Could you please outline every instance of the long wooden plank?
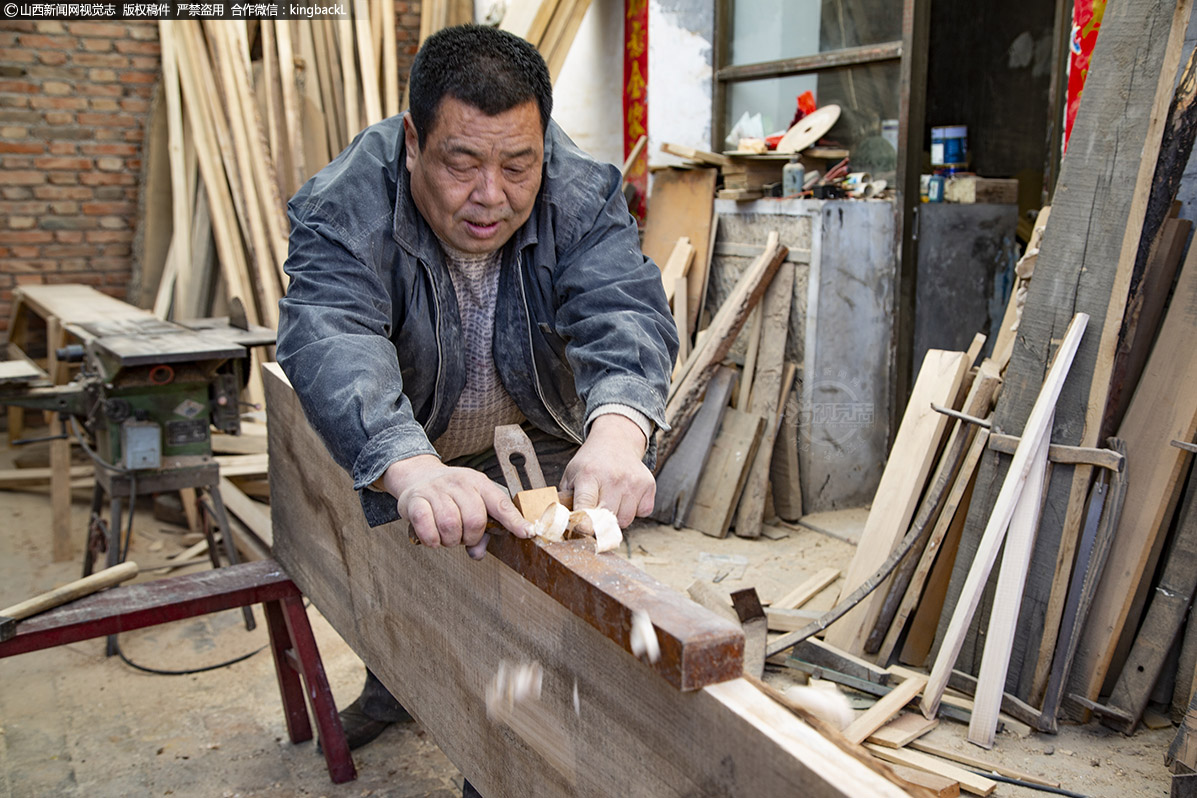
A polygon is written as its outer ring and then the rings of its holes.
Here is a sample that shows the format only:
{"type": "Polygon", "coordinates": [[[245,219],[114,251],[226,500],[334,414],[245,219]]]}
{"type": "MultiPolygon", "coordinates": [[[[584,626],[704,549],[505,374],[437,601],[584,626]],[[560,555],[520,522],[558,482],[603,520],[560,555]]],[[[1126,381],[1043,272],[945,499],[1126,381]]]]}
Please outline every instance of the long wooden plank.
{"type": "Polygon", "coordinates": [[[1060,788],[1060,782],[1047,779],[994,762],[971,756],[969,753],[957,752],[942,746],[920,739],[916,739],[907,745],[914,750],[933,755],[981,770],[992,773],[1047,787],[1060,788]]]}
{"type": "Polygon", "coordinates": [[[821,569],[775,602],[771,606],[778,609],[796,609],[801,607],[813,597],[836,581],[841,573],[840,569],[831,567],[821,569]]]}
{"type": "MultiPolygon", "coordinates": [[[[962,506],[967,506],[969,491],[981,457],[985,449],[989,431],[981,428],[976,433],[929,537],[881,645],[876,653],[879,663],[889,662],[902,632],[924,595],[924,589],[929,583],[933,568],[939,557],[954,558],[956,550],[948,540],[949,532],[955,524],[963,522],[962,506]]],[[[950,565],[943,568],[950,574],[950,565]]]]}
{"type": "MultiPolygon", "coordinates": [[[[277,556],[295,582],[484,795],[677,796],[700,794],[779,795],[801,783],[807,796],[834,798],[865,795],[892,798],[907,794],[893,782],[812,729],[741,678],[683,693],[662,678],[658,667],[636,660],[607,633],[627,638],[628,618],[608,630],[597,629],[550,595],[497,556],[472,562],[461,549],[433,550],[411,544],[393,528],[367,529],[348,477],[335,466],[309,428],[295,398],[278,370],[268,365],[265,380],[269,395],[274,527],[277,556]],[[487,719],[484,692],[502,662],[541,662],[546,678],[535,713],[544,723],[534,736],[521,724],[498,726],[487,719]]],[[[634,583],[622,588],[639,602],[675,601],[648,589],[648,581],[615,555],[590,556],[634,583]]],[[[683,617],[710,631],[732,626],[670,590],[683,617]]],[[[676,623],[664,614],[651,618],[664,645],[665,629],[676,623]]],[[[711,667],[741,666],[737,658],[718,655],[711,667]]],[[[523,551],[526,544],[507,538],[492,540],[523,551]]]]}
{"type": "Polygon", "coordinates": [[[666,261],[675,242],[682,236],[688,237],[696,252],[695,262],[688,274],[689,329],[694,330],[698,321],[709,264],[709,251],[713,241],[713,206],[715,187],[718,176],[718,169],[704,169],[682,170],[672,169],[655,173],[653,180],[653,191],[649,198],[646,214],[643,248],[643,252],[659,264],[666,261]]]}
{"type": "Polygon", "coordinates": [[[922,691],[927,682],[925,677],[907,679],[898,685],[852,722],[843,732],[846,739],[857,744],[862,743],[897,714],[922,691]]]}
{"type": "Polygon", "coordinates": [[[960,767],[920,752],[903,749],[891,749],[866,742],[866,747],[878,757],[886,761],[905,765],[953,779],[959,782],[962,789],[979,796],[987,796],[993,793],[998,783],[960,767]]]}
{"type": "Polygon", "coordinates": [[[775,512],[784,521],[797,522],[803,514],[803,506],[798,445],[800,435],[798,402],[799,388],[795,383],[798,370],[796,363],[787,363],[782,382],[782,393],[779,400],[781,419],[770,464],[770,481],[775,512]]]}
{"type": "MultiPolygon", "coordinates": [[[[965,353],[928,350],[913,389],[906,412],[894,441],[890,458],[885,468],[855,554],[846,572],[841,594],[846,596],[866,581],[887,558],[907,530],[949,424],[948,417],[932,410],[931,404],[951,406],[954,402],[969,366],[965,353]]],[[[829,628],[825,639],[830,643],[856,655],[863,654],[865,641],[879,614],[887,591],[887,581],[829,628]]]]}
{"type": "Polygon", "coordinates": [[[1058,398],[1087,325],[1088,317],[1084,314],[1077,314],[1061,342],[1040,394],[1023,430],[1021,442],[1014,456],[974,559],[969,565],[967,578],[954,609],[943,642],[937,655],[921,705],[924,715],[930,717],[934,715],[964,641],[964,636],[980,601],[980,595],[994,563],[1023,488],[1034,462],[1034,456],[1043,438],[1050,438],[1050,425],[1058,398]]]}
{"type": "MultiPolygon", "coordinates": [[[[1056,417],[1055,443],[1094,447],[1108,432],[1100,429],[1109,387],[1114,347],[1121,324],[1168,103],[1171,96],[1190,4],[1149,0],[1129,0],[1108,8],[1056,190],[1051,212],[994,421],[1004,431],[1022,428],[1041,387],[1054,340],[1059,340],[1075,312],[1091,315],[1093,328],[1077,356],[1076,375],[1062,393],[1056,417]]],[[[1034,552],[1009,677],[1019,697],[1027,698],[1044,629],[1044,619],[1057,572],[1062,547],[1072,550],[1081,524],[1092,469],[1056,466],[1034,552]]],[[[947,604],[956,604],[1009,466],[984,460],[947,604]]],[[[963,660],[967,668],[974,669],[979,649],[975,633],[970,636],[963,660]]],[[[945,616],[937,637],[942,640],[950,623],[945,616]]]]}
{"type": "Polygon", "coordinates": [[[764,517],[771,462],[778,429],[779,399],[790,318],[790,310],[794,292],[795,267],[793,263],[783,262],[771,282],[760,307],[762,326],[755,374],[749,400],[749,410],[766,418],[760,444],[748,468],[745,485],[735,519],[735,531],[738,536],[749,538],[759,537],[764,517]]]}
{"type": "Polygon", "coordinates": [[[1137,624],[1139,619],[1131,614],[1140,584],[1154,573],[1153,550],[1166,532],[1183,487],[1183,477],[1191,455],[1170,445],[1171,440],[1192,441],[1197,431],[1197,348],[1192,345],[1197,329],[1197,251],[1192,250],[1179,277],[1169,310],[1118,435],[1126,442],[1128,459],[1134,471],[1128,482],[1125,505],[1104,572],[1093,601],[1082,641],[1075,658],[1072,691],[1095,701],[1112,666],[1115,673],[1122,663],[1115,660],[1115,650],[1126,623],[1137,624]]]}
{"type": "Polygon", "coordinates": [[[734,408],[727,408],[718,434],[712,447],[707,466],[703,471],[695,491],[695,497],[685,521],[686,526],[720,539],[727,535],[736,505],[744,484],[747,468],[752,461],[758,446],[764,421],[760,416],[742,412],[734,408]]]}
{"type": "Polygon", "coordinates": [[[869,737],[867,741],[882,746],[892,748],[902,748],[934,729],[939,724],[939,718],[927,719],[918,713],[907,712],[901,714],[880,728],[869,737]]]}
{"type": "Polygon", "coordinates": [[[174,249],[175,279],[174,302],[175,318],[196,318],[202,313],[192,304],[194,300],[182,289],[191,285],[191,261],[189,257],[177,257],[179,252],[190,253],[190,196],[186,174],[183,150],[184,135],[182,101],[178,67],[178,49],[174,38],[167,29],[171,22],[159,21],[163,71],[162,80],[166,95],[172,208],[172,245],[174,249]]]}
{"type": "Polygon", "coordinates": [[[1031,467],[1025,485],[1019,496],[1007,533],[997,585],[997,596],[990,618],[968,737],[969,741],[986,748],[993,746],[1009,662],[1009,654],[1012,644],[1032,547],[1039,518],[1042,497],[1047,477],[1049,439],[1044,434],[1032,458],[1031,467]]]}
{"type": "Polygon", "coordinates": [[[1150,605],[1116,685],[1106,704],[1135,718],[1132,724],[1122,724],[1107,716],[1102,722],[1127,734],[1133,733],[1144,710],[1183,624],[1197,586],[1197,484],[1191,480],[1165,567],[1153,593],[1150,605]]]}

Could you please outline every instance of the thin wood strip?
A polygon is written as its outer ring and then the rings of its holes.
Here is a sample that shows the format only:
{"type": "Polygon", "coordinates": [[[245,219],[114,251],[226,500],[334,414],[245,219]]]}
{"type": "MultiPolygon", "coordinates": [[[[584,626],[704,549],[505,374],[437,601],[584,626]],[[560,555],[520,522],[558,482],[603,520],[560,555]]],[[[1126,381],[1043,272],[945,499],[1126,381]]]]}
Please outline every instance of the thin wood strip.
{"type": "Polygon", "coordinates": [[[340,17],[331,22],[335,25],[334,31],[339,53],[344,103],[344,112],[346,136],[346,143],[352,140],[362,128],[362,112],[359,93],[360,86],[354,58],[354,39],[353,22],[347,17],[340,17]]]}
{"type": "Polygon", "coordinates": [[[1050,435],[1049,423],[1054,414],[1055,405],[1087,324],[1089,316],[1078,312],[1066,333],[1023,431],[1021,441],[994,505],[993,510],[952,616],[945,637],[938,654],[921,705],[924,716],[934,716],[963,643],[967,628],[980,601],[982,591],[996,558],[1025,481],[1033,465],[1033,456],[1042,439],[1050,435]]]}
{"type": "Polygon", "coordinates": [[[998,763],[974,757],[967,753],[955,751],[922,739],[909,742],[908,747],[924,753],[930,754],[988,772],[1047,787],[1060,788],[1061,783],[1006,766],[998,763]]]}
{"type": "MultiPolygon", "coordinates": [[[[968,737],[970,741],[985,748],[992,748],[1008,669],[1010,652],[1019,612],[1045,485],[1048,465],[1048,435],[1043,435],[1031,462],[1031,467],[1024,487],[1020,494],[1007,532],[1001,568],[997,583],[997,593],[990,618],[968,737]]],[[[1050,419],[1046,428],[1052,428],[1050,419]]]]}
{"type": "Polygon", "coordinates": [[[183,148],[184,136],[182,101],[178,62],[178,48],[170,29],[171,21],[161,20],[159,24],[163,75],[162,80],[166,98],[169,154],[171,182],[172,220],[173,224],[171,250],[167,260],[174,270],[174,308],[177,318],[192,318],[202,315],[193,305],[193,295],[183,289],[191,285],[191,261],[189,257],[179,257],[180,253],[190,253],[190,199],[183,148]]]}
{"type": "Polygon", "coordinates": [[[775,609],[797,609],[834,582],[840,577],[841,572],[839,568],[828,567],[820,570],[771,605],[775,609]]]}
{"type": "Polygon", "coordinates": [[[306,168],[304,148],[301,139],[301,121],[300,105],[296,82],[295,59],[291,36],[291,22],[287,20],[275,21],[275,38],[277,49],[281,90],[281,98],[284,112],[283,139],[288,150],[286,162],[290,168],[284,171],[283,192],[284,196],[291,196],[304,181],[306,168]]]}
{"type": "Polygon", "coordinates": [[[884,725],[908,703],[918,696],[928,682],[925,677],[907,679],[898,685],[852,722],[843,732],[843,736],[851,742],[860,744],[884,725]]]}
{"type": "Polygon", "coordinates": [[[396,27],[396,10],[394,0],[380,0],[381,6],[382,58],[383,84],[383,107],[386,118],[393,116],[401,112],[398,84],[399,80],[397,58],[396,27]]]}
{"type": "Polygon", "coordinates": [[[369,14],[370,5],[368,0],[354,0],[354,22],[358,51],[358,63],[362,85],[366,127],[383,120],[382,98],[380,94],[378,70],[372,32],[370,27],[369,14]]]}
{"type": "Polygon", "coordinates": [[[866,742],[865,747],[882,760],[908,766],[957,780],[962,789],[979,796],[987,796],[993,793],[997,786],[997,782],[971,772],[951,763],[936,759],[921,752],[904,749],[890,749],[866,742]]]}
{"type": "Polygon", "coordinates": [[[916,712],[904,712],[880,728],[868,738],[868,742],[890,748],[903,748],[932,730],[940,723],[938,718],[928,719],[916,712]]]}

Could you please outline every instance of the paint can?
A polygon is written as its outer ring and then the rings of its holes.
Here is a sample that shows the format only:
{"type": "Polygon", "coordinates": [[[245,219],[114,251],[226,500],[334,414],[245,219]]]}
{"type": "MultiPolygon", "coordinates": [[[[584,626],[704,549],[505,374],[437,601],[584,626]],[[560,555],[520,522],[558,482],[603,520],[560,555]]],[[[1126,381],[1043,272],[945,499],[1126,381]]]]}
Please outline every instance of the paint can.
{"type": "Polygon", "coordinates": [[[805,169],[795,155],[789,163],[785,164],[782,171],[783,183],[783,197],[797,197],[803,192],[805,180],[805,169]]]}
{"type": "Polygon", "coordinates": [[[967,165],[967,126],[959,126],[931,127],[931,162],[934,167],[949,166],[955,166],[962,167],[967,165]]]}
{"type": "Polygon", "coordinates": [[[937,203],[944,201],[945,178],[940,175],[932,175],[929,180],[927,197],[928,202],[937,203]]]}

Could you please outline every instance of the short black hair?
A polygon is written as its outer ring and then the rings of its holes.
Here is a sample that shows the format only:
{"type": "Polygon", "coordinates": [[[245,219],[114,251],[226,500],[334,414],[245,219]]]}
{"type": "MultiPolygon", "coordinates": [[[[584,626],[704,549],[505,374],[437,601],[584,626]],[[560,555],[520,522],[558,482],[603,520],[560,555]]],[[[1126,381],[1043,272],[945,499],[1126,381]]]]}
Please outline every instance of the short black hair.
{"type": "Polygon", "coordinates": [[[538,103],[543,130],[547,130],[552,108],[552,85],[546,63],[534,46],[516,35],[491,27],[470,24],[444,28],[428,38],[415,56],[409,78],[409,108],[421,148],[434,124],[439,104],[445,96],[453,97],[493,117],[530,101],[538,103]]]}

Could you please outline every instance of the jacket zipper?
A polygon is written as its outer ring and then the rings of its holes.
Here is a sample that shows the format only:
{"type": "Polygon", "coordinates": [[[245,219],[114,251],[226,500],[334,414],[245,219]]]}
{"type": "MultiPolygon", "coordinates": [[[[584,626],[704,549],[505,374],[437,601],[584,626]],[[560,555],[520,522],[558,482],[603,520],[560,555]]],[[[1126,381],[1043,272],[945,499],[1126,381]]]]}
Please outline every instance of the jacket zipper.
{"type": "Polygon", "coordinates": [[[434,384],[434,400],[429,419],[431,425],[438,417],[438,413],[444,391],[441,384],[443,372],[443,354],[441,328],[441,324],[443,313],[440,303],[437,283],[431,267],[421,259],[420,261],[428,274],[433,290],[433,303],[436,310],[435,333],[437,353],[437,372],[434,384]]]}
{"type": "Polygon", "coordinates": [[[560,417],[546,400],[541,388],[539,377],[535,360],[531,314],[526,294],[526,290],[522,268],[522,252],[516,252],[516,267],[527,324],[529,349],[531,360],[533,381],[537,395],[543,406],[558,425],[570,438],[580,445],[584,442],[560,417]]]}

